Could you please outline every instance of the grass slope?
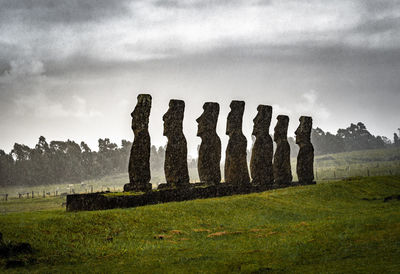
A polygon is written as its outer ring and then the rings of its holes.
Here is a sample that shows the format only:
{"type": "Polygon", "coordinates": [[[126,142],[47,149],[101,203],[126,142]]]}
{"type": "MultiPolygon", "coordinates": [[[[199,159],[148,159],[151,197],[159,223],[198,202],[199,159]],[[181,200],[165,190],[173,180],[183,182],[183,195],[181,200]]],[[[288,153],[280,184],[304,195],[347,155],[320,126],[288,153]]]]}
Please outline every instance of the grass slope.
{"type": "MultiPolygon", "coordinates": [[[[336,182],[321,183],[316,185],[283,189],[256,194],[164,204],[128,209],[88,212],[69,213],[61,209],[31,212],[17,212],[0,215],[0,230],[6,240],[29,242],[35,250],[34,256],[36,263],[23,268],[7,269],[12,272],[131,272],[140,273],[151,272],[160,273],[237,272],[248,273],[327,272],[342,273],[357,272],[396,273],[400,266],[400,200],[382,201],[385,197],[400,194],[400,177],[369,177],[336,182]]],[[[0,259],[3,266],[6,261],[0,259]]]]}

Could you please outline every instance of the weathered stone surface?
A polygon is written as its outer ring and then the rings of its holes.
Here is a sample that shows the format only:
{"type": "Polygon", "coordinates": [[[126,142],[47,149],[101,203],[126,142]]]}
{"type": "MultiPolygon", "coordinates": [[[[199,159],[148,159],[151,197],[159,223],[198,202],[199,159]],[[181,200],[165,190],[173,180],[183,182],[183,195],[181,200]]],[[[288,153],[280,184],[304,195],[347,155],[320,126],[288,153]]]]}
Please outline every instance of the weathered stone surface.
{"type": "Polygon", "coordinates": [[[131,114],[132,118],[132,129],[135,135],[131,150],[129,162],[129,175],[130,183],[124,186],[124,191],[146,191],[151,190],[152,186],[149,182],[151,178],[150,171],[150,136],[148,130],[148,126],[151,107],[152,99],[151,95],[147,94],[139,94],[137,98],[137,104],[134,110],[131,114]]]}
{"type": "Polygon", "coordinates": [[[209,184],[215,184],[220,183],[221,179],[220,161],[221,159],[221,141],[219,137],[216,132],[216,129],[219,112],[219,103],[207,102],[203,106],[204,113],[198,118],[196,120],[198,124],[198,129],[197,136],[201,137],[202,141],[199,150],[198,166],[198,170],[200,181],[209,184]]]}
{"type": "Polygon", "coordinates": [[[189,185],[189,178],[187,160],[187,143],[183,131],[183,123],[185,104],[183,100],[170,100],[168,111],[163,115],[164,127],[164,134],[168,139],[165,155],[164,169],[167,185],[163,184],[159,185],[159,188],[170,187],[185,187],[189,185]]]}
{"type": "MultiPolygon", "coordinates": [[[[124,208],[142,206],[177,201],[184,201],[188,200],[208,198],[251,193],[262,192],[268,190],[280,188],[288,186],[271,185],[273,186],[246,184],[240,185],[225,183],[223,184],[210,185],[206,186],[199,184],[190,184],[190,187],[186,188],[169,188],[150,191],[142,194],[132,195],[129,193],[126,195],[115,195],[112,193],[100,193],[76,194],[68,195],[66,202],[66,210],[69,211],[94,210],[101,210],[117,208],[124,208]]],[[[294,183],[290,186],[295,186],[299,184],[294,183]]]]}
{"type": "Polygon", "coordinates": [[[279,115],[277,118],[278,121],[275,127],[274,132],[274,140],[277,146],[274,156],[273,168],[274,174],[274,183],[278,185],[287,185],[291,184],[292,180],[291,168],[290,159],[290,148],[289,144],[287,140],[287,134],[289,119],[289,117],[284,115],[279,115]]]}
{"type": "Polygon", "coordinates": [[[312,118],[305,116],[301,116],[299,120],[300,124],[295,132],[296,136],[296,142],[299,146],[299,152],[297,158],[297,170],[298,180],[300,184],[309,184],[313,182],[314,178],[313,164],[314,162],[314,150],[313,146],[311,142],[312,118]]]}
{"type": "Polygon", "coordinates": [[[270,126],[272,114],[272,107],[267,105],[259,105],[257,108],[258,112],[257,116],[253,120],[254,124],[252,136],[253,134],[256,138],[252,151],[250,166],[251,175],[253,184],[266,184],[268,185],[273,184],[273,167],[272,163],[273,157],[273,141],[269,133],[270,126]]]}
{"type": "Polygon", "coordinates": [[[225,171],[225,181],[229,183],[236,184],[249,184],[250,180],[248,170],[246,156],[247,158],[247,141],[245,137],[242,132],[242,120],[245,106],[245,102],[241,101],[232,101],[230,105],[231,110],[229,114],[228,113],[226,134],[229,135],[229,140],[228,145],[226,150],[225,171]]]}

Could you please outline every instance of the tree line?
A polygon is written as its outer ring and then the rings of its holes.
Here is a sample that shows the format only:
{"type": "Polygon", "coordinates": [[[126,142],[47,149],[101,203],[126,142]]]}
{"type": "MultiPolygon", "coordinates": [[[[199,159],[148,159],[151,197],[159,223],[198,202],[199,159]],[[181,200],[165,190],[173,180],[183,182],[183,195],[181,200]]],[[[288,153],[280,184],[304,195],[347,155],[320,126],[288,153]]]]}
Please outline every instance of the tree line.
{"type": "MultiPolygon", "coordinates": [[[[0,186],[13,185],[23,185],[27,186],[53,184],[64,183],[69,182],[73,183],[80,182],[84,180],[100,178],[109,175],[116,174],[127,171],[127,169],[132,142],[122,140],[120,148],[117,144],[111,142],[108,138],[98,140],[98,151],[92,151],[86,143],[82,142],[79,144],[71,140],[63,141],[55,141],[47,142],[45,137],[41,136],[37,144],[32,148],[22,144],[15,143],[13,148],[9,154],[0,149],[0,186]]],[[[152,169],[157,170],[163,167],[165,148],[152,146],[151,151],[152,169]]]]}
{"type": "Polygon", "coordinates": [[[322,129],[318,128],[312,130],[311,140],[314,146],[316,156],[317,155],[355,151],[359,150],[376,149],[395,146],[399,147],[400,145],[398,135],[394,132],[394,143],[388,138],[384,136],[375,136],[371,134],[363,123],[360,122],[356,124],[352,124],[345,129],[339,129],[335,135],[328,132],[324,132],[322,129]]]}
{"type": "MultiPolygon", "coordinates": [[[[26,185],[26,186],[65,183],[69,182],[74,183],[90,179],[94,179],[123,172],[127,172],[130,150],[132,143],[123,139],[120,147],[107,138],[98,140],[98,151],[92,151],[84,141],[79,144],[71,140],[46,142],[45,137],[41,136],[34,149],[22,144],[15,143],[12,150],[8,155],[0,149],[0,186],[15,185],[26,185]]],[[[399,137],[395,134],[393,144],[387,137],[374,136],[368,131],[363,123],[356,123],[345,129],[339,129],[336,136],[319,128],[313,129],[311,138],[315,149],[315,154],[318,155],[368,149],[382,148],[390,146],[400,146],[399,137]]],[[[158,147],[151,145],[150,163],[152,171],[159,171],[163,169],[165,153],[165,147],[158,147]]],[[[294,158],[298,152],[298,148],[293,137],[288,138],[291,149],[291,154],[294,158]]],[[[189,159],[188,164],[189,168],[197,166],[197,159],[189,159]]],[[[248,161],[250,158],[250,151],[248,151],[248,161]]]]}

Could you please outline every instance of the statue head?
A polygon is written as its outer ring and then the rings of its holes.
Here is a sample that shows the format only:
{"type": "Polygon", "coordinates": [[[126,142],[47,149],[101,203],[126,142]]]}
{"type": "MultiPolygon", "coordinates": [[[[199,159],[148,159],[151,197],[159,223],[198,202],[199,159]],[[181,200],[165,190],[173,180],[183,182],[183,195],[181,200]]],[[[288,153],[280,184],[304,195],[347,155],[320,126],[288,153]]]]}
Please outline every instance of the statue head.
{"type": "Polygon", "coordinates": [[[196,119],[198,126],[197,136],[201,137],[202,136],[207,134],[210,133],[216,132],[216,129],[219,112],[219,105],[218,103],[210,102],[205,102],[203,106],[203,110],[204,110],[201,116],[196,119]]]}
{"type": "Polygon", "coordinates": [[[297,128],[295,132],[296,136],[296,144],[310,143],[308,142],[310,142],[312,126],[312,118],[307,116],[301,116],[299,119],[300,123],[298,128],[297,128]]]}
{"type": "Polygon", "coordinates": [[[230,135],[234,133],[241,133],[242,131],[242,122],[245,104],[245,102],[243,101],[235,101],[235,100],[231,102],[230,106],[231,110],[228,115],[227,122],[226,135],[230,135]]]}
{"type": "Polygon", "coordinates": [[[152,99],[151,95],[147,94],[139,94],[137,97],[137,103],[134,110],[131,114],[132,119],[132,123],[131,127],[134,132],[140,132],[140,131],[148,129],[148,126],[152,99]]]}
{"type": "Polygon", "coordinates": [[[185,104],[183,100],[178,100],[172,99],[169,103],[169,107],[168,111],[164,114],[163,118],[164,124],[164,130],[163,135],[168,137],[173,135],[182,132],[185,104]]]}
{"type": "Polygon", "coordinates": [[[287,140],[287,133],[289,121],[289,117],[285,115],[278,115],[277,118],[277,123],[274,129],[274,142],[287,140]]]}
{"type": "Polygon", "coordinates": [[[272,107],[268,105],[259,105],[257,108],[258,112],[256,116],[253,120],[254,125],[252,135],[256,136],[264,134],[269,134],[269,129],[271,121],[272,113],[272,107]]]}

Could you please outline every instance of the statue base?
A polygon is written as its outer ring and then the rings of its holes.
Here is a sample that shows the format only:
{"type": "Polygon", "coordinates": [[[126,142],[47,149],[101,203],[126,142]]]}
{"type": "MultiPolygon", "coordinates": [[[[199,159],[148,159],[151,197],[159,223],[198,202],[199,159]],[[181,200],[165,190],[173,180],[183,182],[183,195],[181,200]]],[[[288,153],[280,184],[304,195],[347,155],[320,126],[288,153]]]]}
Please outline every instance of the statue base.
{"type": "MultiPolygon", "coordinates": [[[[282,185],[275,185],[271,186],[265,185],[255,185],[251,184],[235,185],[228,183],[222,183],[215,185],[205,185],[204,183],[188,184],[188,187],[162,188],[164,189],[145,191],[141,190],[139,193],[129,192],[122,194],[106,192],[82,194],[75,194],[67,195],[67,211],[100,210],[119,208],[125,208],[149,205],[170,202],[174,202],[208,198],[228,196],[240,194],[245,194],[261,192],[274,189],[290,187],[303,186],[297,182],[292,182],[291,184],[287,183],[282,185]]],[[[168,186],[167,183],[162,185],[168,186]]],[[[309,184],[316,184],[314,182],[309,184]]]]}
{"type": "Polygon", "coordinates": [[[180,184],[172,183],[164,183],[159,185],[158,185],[157,189],[159,190],[164,189],[168,189],[183,188],[187,188],[191,186],[193,184],[187,183],[180,184]]]}
{"type": "Polygon", "coordinates": [[[147,183],[140,185],[135,184],[131,183],[129,183],[124,185],[124,192],[147,192],[152,190],[152,185],[151,183],[147,183]]]}

